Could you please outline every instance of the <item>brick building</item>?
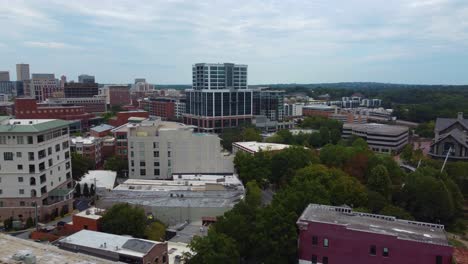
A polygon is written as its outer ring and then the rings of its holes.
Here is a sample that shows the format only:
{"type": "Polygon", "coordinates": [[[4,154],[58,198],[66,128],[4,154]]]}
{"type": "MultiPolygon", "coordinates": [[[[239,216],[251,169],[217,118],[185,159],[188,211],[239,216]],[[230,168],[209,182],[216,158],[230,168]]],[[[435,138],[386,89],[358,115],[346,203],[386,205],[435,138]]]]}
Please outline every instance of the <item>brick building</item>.
{"type": "Polygon", "coordinates": [[[106,102],[105,103],[105,98],[99,97],[87,97],[89,98],[84,97],[80,98],[81,97],[78,97],[74,98],[48,98],[46,103],[50,106],[83,106],[85,110],[85,112],[92,113],[103,113],[107,111],[106,102]]]}
{"type": "Polygon", "coordinates": [[[102,141],[100,138],[90,137],[82,138],[84,137],[71,137],[71,143],[70,147],[71,151],[94,161],[94,169],[102,165],[102,154],[101,156],[102,141]]]}
{"type": "Polygon", "coordinates": [[[101,125],[90,128],[90,135],[93,137],[104,137],[109,135],[114,127],[114,126],[109,125],[105,124],[101,124],[101,125]]]}
{"type": "Polygon", "coordinates": [[[299,264],[320,263],[326,264],[331,263],[365,263],[405,264],[419,263],[448,264],[452,263],[453,248],[449,246],[443,225],[396,219],[396,217],[355,212],[348,207],[339,207],[323,205],[310,204],[304,211],[297,222],[299,230],[298,244],[299,264]]]}
{"type": "Polygon", "coordinates": [[[129,118],[134,117],[148,118],[149,117],[149,113],[146,111],[136,110],[138,111],[130,111],[122,112],[118,112],[114,118],[109,119],[109,124],[115,127],[117,127],[127,123],[129,118]]]}
{"type": "Polygon", "coordinates": [[[98,95],[98,84],[96,83],[81,83],[69,82],[64,84],[64,93],[66,98],[83,98],[92,97],[96,95],[98,95]]]}
{"type": "Polygon", "coordinates": [[[19,119],[51,119],[74,120],[81,120],[81,129],[87,129],[89,126],[89,120],[94,117],[94,115],[86,112],[84,106],[52,106],[37,104],[36,100],[32,98],[17,98],[15,101],[15,117],[19,119]]]}
{"type": "Polygon", "coordinates": [[[65,225],[65,228],[73,232],[77,232],[82,230],[101,231],[101,220],[102,216],[105,211],[102,209],[92,207],[87,209],[72,216],[72,222],[65,225]]]}
{"type": "Polygon", "coordinates": [[[108,90],[109,103],[111,107],[114,106],[121,106],[125,105],[130,104],[130,91],[128,87],[126,86],[110,86],[109,85],[108,90]]]}
{"type": "Polygon", "coordinates": [[[336,106],[331,106],[319,104],[315,105],[309,105],[303,106],[302,111],[304,116],[316,116],[329,117],[336,112],[336,106]]]}
{"type": "Polygon", "coordinates": [[[144,109],[148,111],[150,115],[155,116],[161,117],[164,120],[174,120],[175,118],[175,100],[167,98],[160,98],[156,99],[152,99],[143,103],[145,105],[144,109]]]}

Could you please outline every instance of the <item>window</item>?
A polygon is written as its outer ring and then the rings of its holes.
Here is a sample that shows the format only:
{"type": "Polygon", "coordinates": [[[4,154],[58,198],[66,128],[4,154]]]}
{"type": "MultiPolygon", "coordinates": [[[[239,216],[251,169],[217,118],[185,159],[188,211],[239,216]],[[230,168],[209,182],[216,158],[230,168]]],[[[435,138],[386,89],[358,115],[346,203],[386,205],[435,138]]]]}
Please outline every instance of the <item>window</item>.
{"type": "Polygon", "coordinates": [[[25,202],[24,201],[20,201],[20,206],[25,206],[25,202]]]}
{"type": "Polygon", "coordinates": [[[442,256],[436,256],[436,264],[442,264],[442,256]]]}
{"type": "Polygon", "coordinates": [[[67,162],[65,167],[67,168],[65,169],[69,169],[70,167],[70,162],[67,162]]]}
{"type": "Polygon", "coordinates": [[[146,170],[144,169],[140,169],[140,175],[142,176],[146,176],[146,170]]]}
{"type": "Polygon", "coordinates": [[[5,161],[9,160],[7,161],[12,161],[13,159],[13,153],[11,152],[4,152],[4,159],[5,161]]]}
{"type": "Polygon", "coordinates": [[[134,158],[134,152],[132,151],[130,153],[132,158],[133,156],[134,158]]]}
{"type": "Polygon", "coordinates": [[[139,151],[139,157],[144,157],[145,155],[145,151],[143,150],[144,151],[139,151]]]}
{"type": "Polygon", "coordinates": [[[161,166],[160,165],[160,163],[161,162],[158,161],[154,162],[154,166],[157,167],[161,166]]]}
{"type": "Polygon", "coordinates": [[[312,256],[311,262],[314,264],[318,263],[317,262],[317,258],[318,259],[316,255],[312,255],[312,256]]]}
{"type": "Polygon", "coordinates": [[[29,172],[31,173],[35,173],[35,165],[29,165],[29,172]]]}
{"type": "Polygon", "coordinates": [[[17,169],[19,170],[23,170],[23,165],[19,164],[18,166],[17,164],[17,169]]]}
{"type": "Polygon", "coordinates": [[[160,169],[154,169],[154,172],[155,176],[160,176],[160,169]]]}
{"type": "Polygon", "coordinates": [[[140,161],[140,166],[142,167],[146,166],[146,165],[145,161],[140,161]]]}
{"type": "Polygon", "coordinates": [[[66,152],[65,153],[65,159],[69,159],[70,155],[70,152],[68,151],[66,152]]]}
{"type": "Polygon", "coordinates": [[[49,159],[48,162],[49,167],[52,166],[53,166],[53,160],[51,159],[49,159]]]}
{"type": "Polygon", "coordinates": [[[317,245],[318,244],[318,240],[317,236],[312,236],[312,245],[317,245]]]}
{"type": "Polygon", "coordinates": [[[328,238],[324,238],[323,242],[323,246],[326,247],[330,246],[329,245],[329,241],[328,238]]]}
{"type": "Polygon", "coordinates": [[[134,164],[134,160],[131,160],[131,165],[133,168],[134,164]]]}
{"type": "Polygon", "coordinates": [[[39,165],[39,171],[43,172],[41,171],[45,170],[45,163],[43,162],[42,161],[39,165]]]}
{"type": "Polygon", "coordinates": [[[22,195],[24,194],[24,189],[19,189],[19,194],[22,195]]]}
{"type": "Polygon", "coordinates": [[[171,167],[171,160],[168,160],[168,167],[171,167]]]}
{"type": "Polygon", "coordinates": [[[171,151],[168,151],[168,157],[171,157],[171,151]]]}
{"type": "Polygon", "coordinates": [[[23,136],[17,136],[17,144],[24,144],[24,140],[23,136]]]}
{"type": "Polygon", "coordinates": [[[29,144],[33,144],[33,137],[32,136],[28,136],[27,139],[27,143],[29,144]]]}
{"type": "Polygon", "coordinates": [[[172,145],[171,142],[167,142],[167,148],[170,149],[171,149],[172,145]]]}
{"type": "Polygon", "coordinates": [[[34,152],[28,152],[28,160],[30,161],[34,161],[34,152]]]}
{"type": "Polygon", "coordinates": [[[45,150],[41,150],[39,151],[38,152],[38,159],[40,159],[45,158],[46,154],[45,150]]]}
{"type": "Polygon", "coordinates": [[[44,135],[38,135],[37,138],[37,142],[40,143],[44,141],[44,135]]]}
{"type": "Polygon", "coordinates": [[[55,147],[55,151],[58,152],[60,151],[60,144],[56,144],[55,147]]]}
{"type": "Polygon", "coordinates": [[[369,250],[370,255],[375,256],[376,254],[376,246],[375,245],[371,245],[370,248],[370,252],[369,250]]]}
{"type": "Polygon", "coordinates": [[[325,257],[325,255],[322,259],[322,264],[328,264],[328,257],[325,257]]]}
{"type": "Polygon", "coordinates": [[[388,257],[389,256],[389,252],[388,248],[384,247],[383,250],[382,254],[384,257],[388,257]]]}
{"type": "Polygon", "coordinates": [[[67,149],[69,147],[69,143],[70,142],[66,141],[62,143],[62,149],[67,149]]]}
{"type": "Polygon", "coordinates": [[[16,152],[16,156],[17,158],[21,158],[22,157],[22,153],[20,152],[16,152]]]}
{"type": "Polygon", "coordinates": [[[159,148],[159,142],[153,142],[153,148],[159,148]]]}
{"type": "Polygon", "coordinates": [[[23,177],[18,177],[18,182],[23,182],[24,181],[23,177]]]}
{"type": "Polygon", "coordinates": [[[159,157],[159,151],[154,151],[153,153],[154,157],[159,157]]]}
{"type": "Polygon", "coordinates": [[[48,147],[48,155],[51,155],[52,153],[52,147],[48,147]]]}

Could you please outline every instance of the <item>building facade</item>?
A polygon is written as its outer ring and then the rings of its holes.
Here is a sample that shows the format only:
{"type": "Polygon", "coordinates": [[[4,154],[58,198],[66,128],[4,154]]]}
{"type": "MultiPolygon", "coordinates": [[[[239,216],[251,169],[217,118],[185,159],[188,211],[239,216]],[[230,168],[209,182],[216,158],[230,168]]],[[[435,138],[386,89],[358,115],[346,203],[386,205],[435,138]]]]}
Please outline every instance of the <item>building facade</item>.
{"type": "Polygon", "coordinates": [[[102,145],[102,138],[88,137],[85,138],[81,137],[72,137],[71,140],[70,150],[75,153],[76,153],[93,161],[94,163],[94,168],[97,168],[102,165],[103,160],[102,159],[101,151],[102,145]]]}
{"type": "Polygon", "coordinates": [[[93,97],[99,94],[98,84],[93,82],[94,83],[82,83],[68,82],[64,84],[64,94],[66,98],[72,98],[93,97]]]}
{"type": "Polygon", "coordinates": [[[448,157],[451,160],[468,161],[468,119],[463,118],[463,113],[458,113],[457,118],[437,118],[434,131],[435,137],[430,149],[429,155],[434,158],[444,158],[448,157]]]}
{"type": "Polygon", "coordinates": [[[0,82],[5,82],[5,81],[9,82],[10,80],[10,78],[9,71],[0,71],[0,82]]]}
{"type": "Polygon", "coordinates": [[[192,66],[193,80],[192,89],[186,90],[186,112],[184,116],[184,123],[196,126],[199,131],[214,132],[220,132],[225,128],[236,127],[245,123],[250,123],[252,118],[253,110],[253,99],[252,90],[248,89],[247,82],[247,65],[241,65],[229,63],[219,64],[215,64],[199,63],[192,66]]]}
{"type": "Polygon", "coordinates": [[[406,144],[408,144],[409,135],[409,131],[408,127],[389,125],[372,123],[364,124],[359,124],[345,123],[343,126],[342,139],[348,139],[354,136],[363,138],[367,143],[370,149],[374,151],[388,154],[393,153],[397,153],[403,149],[406,144]]]}
{"type": "Polygon", "coordinates": [[[193,127],[174,122],[167,122],[159,120],[145,121],[138,124],[130,124],[127,126],[128,132],[128,148],[129,178],[144,179],[166,179],[171,177],[173,173],[233,173],[232,157],[226,156],[222,153],[222,150],[219,137],[214,134],[207,134],[193,133],[193,127]]]}
{"type": "Polygon", "coordinates": [[[34,95],[33,95],[38,102],[44,102],[47,98],[52,97],[63,97],[63,91],[58,84],[54,74],[36,74],[32,73],[32,86],[34,95]]]}
{"type": "Polygon", "coordinates": [[[30,75],[29,64],[16,64],[17,81],[24,81],[32,79],[30,77],[30,75]]]}
{"type": "Polygon", "coordinates": [[[99,97],[74,97],[70,98],[48,98],[46,103],[52,106],[80,106],[84,107],[85,112],[92,113],[103,113],[107,111],[107,107],[106,103],[105,98],[99,97]]]}
{"type": "Polygon", "coordinates": [[[266,116],[269,120],[274,121],[282,121],[284,116],[284,91],[280,90],[273,90],[262,88],[253,91],[253,115],[261,115],[266,116]]]}
{"type": "Polygon", "coordinates": [[[38,208],[39,219],[44,220],[56,217],[62,212],[66,213],[72,210],[73,194],[71,171],[71,165],[68,122],[60,120],[46,119],[13,119],[3,118],[0,123],[0,153],[2,160],[0,174],[0,221],[10,217],[24,221],[29,217],[34,217],[36,204],[38,208]]]}
{"type": "Polygon", "coordinates": [[[129,104],[130,104],[130,91],[128,87],[129,86],[109,86],[108,89],[108,93],[109,103],[111,107],[114,106],[123,106],[129,104]]]}
{"type": "Polygon", "coordinates": [[[88,75],[84,74],[78,76],[78,82],[84,84],[94,84],[95,82],[95,76],[88,75]]]}
{"type": "Polygon", "coordinates": [[[307,105],[303,106],[302,111],[304,116],[316,116],[329,117],[337,111],[337,107],[335,106],[330,106],[322,104],[316,104],[312,105],[307,105]]]}
{"type": "Polygon", "coordinates": [[[348,207],[339,207],[323,205],[311,204],[304,211],[297,222],[299,230],[298,243],[299,264],[305,264],[320,263],[324,264],[333,263],[360,263],[364,264],[371,263],[403,264],[422,263],[447,264],[452,263],[453,248],[449,245],[443,225],[397,219],[390,216],[354,212],[348,207]]]}

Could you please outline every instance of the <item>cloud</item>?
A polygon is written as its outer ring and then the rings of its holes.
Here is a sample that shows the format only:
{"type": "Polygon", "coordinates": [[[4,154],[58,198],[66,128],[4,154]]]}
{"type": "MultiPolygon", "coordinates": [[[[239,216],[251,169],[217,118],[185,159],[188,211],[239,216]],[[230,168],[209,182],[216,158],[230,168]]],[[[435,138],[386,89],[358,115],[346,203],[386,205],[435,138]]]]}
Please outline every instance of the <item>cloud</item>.
{"type": "Polygon", "coordinates": [[[31,41],[27,41],[23,43],[23,44],[28,47],[37,48],[59,49],[80,49],[80,47],[73,45],[68,44],[60,42],[51,42],[31,41]]]}

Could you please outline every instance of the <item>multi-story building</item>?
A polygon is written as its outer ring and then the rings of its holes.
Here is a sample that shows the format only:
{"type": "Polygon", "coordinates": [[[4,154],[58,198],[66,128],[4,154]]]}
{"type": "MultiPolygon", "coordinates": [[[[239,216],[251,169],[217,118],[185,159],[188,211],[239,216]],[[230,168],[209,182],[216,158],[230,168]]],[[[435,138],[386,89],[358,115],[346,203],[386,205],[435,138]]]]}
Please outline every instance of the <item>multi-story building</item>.
{"type": "Polygon", "coordinates": [[[94,115],[86,112],[83,106],[53,106],[37,104],[36,100],[32,98],[15,98],[15,117],[23,119],[45,119],[50,118],[66,120],[71,121],[77,121],[81,124],[79,129],[88,129],[89,125],[89,121],[94,117],[94,115]]]}
{"type": "Polygon", "coordinates": [[[284,113],[284,91],[280,90],[273,90],[266,88],[260,88],[253,91],[253,115],[261,115],[266,116],[269,120],[274,121],[282,121],[284,113]]]}
{"type": "Polygon", "coordinates": [[[8,95],[9,97],[13,97],[25,95],[24,94],[23,82],[17,81],[0,81],[0,93],[8,95]]]}
{"type": "Polygon", "coordinates": [[[382,100],[380,99],[362,99],[361,102],[360,106],[362,107],[366,107],[371,108],[380,107],[382,103],[382,100]]]}
{"type": "Polygon", "coordinates": [[[68,212],[72,210],[72,197],[73,189],[72,185],[68,122],[62,120],[44,119],[10,119],[4,116],[0,122],[0,150],[1,154],[0,187],[0,221],[10,217],[16,219],[25,220],[29,217],[34,217],[36,204],[37,205],[40,220],[58,216],[60,212],[68,212]]]}
{"type": "Polygon", "coordinates": [[[463,113],[458,113],[457,118],[437,118],[434,130],[435,135],[434,142],[431,146],[429,154],[434,158],[445,158],[447,157],[452,160],[468,160],[468,119],[463,118],[463,113]]]}
{"type": "Polygon", "coordinates": [[[0,82],[9,82],[10,80],[10,78],[9,71],[0,71],[0,82]]]}
{"type": "Polygon", "coordinates": [[[64,86],[64,91],[65,97],[70,98],[78,98],[89,97],[93,97],[99,94],[98,84],[93,82],[94,83],[84,83],[67,82],[64,86]]]}
{"type": "Polygon", "coordinates": [[[57,81],[54,74],[36,74],[32,73],[32,89],[33,95],[38,102],[44,101],[50,97],[55,97],[58,95],[63,93],[63,90],[57,85],[57,81]]]}
{"type": "Polygon", "coordinates": [[[304,211],[296,223],[299,229],[298,244],[298,250],[299,264],[327,263],[375,263],[402,264],[423,263],[446,264],[452,263],[453,248],[449,244],[443,225],[397,219],[391,216],[354,212],[350,207],[339,207],[314,204],[310,204],[304,211]]]}
{"type": "Polygon", "coordinates": [[[29,64],[16,64],[17,81],[24,81],[32,79],[30,77],[29,64]]]}
{"type": "Polygon", "coordinates": [[[217,64],[198,63],[192,66],[193,80],[192,89],[186,90],[186,112],[184,116],[184,123],[196,126],[199,131],[214,132],[219,132],[226,128],[236,127],[245,123],[250,123],[252,119],[253,109],[253,101],[252,90],[248,89],[247,82],[247,65],[241,65],[229,63],[217,64]]]}
{"type": "Polygon", "coordinates": [[[143,106],[144,109],[148,111],[151,116],[156,116],[160,117],[164,120],[174,120],[175,118],[175,105],[176,99],[166,98],[154,98],[156,99],[151,99],[145,100],[142,102],[143,106]]]}
{"type": "Polygon", "coordinates": [[[409,132],[408,127],[373,123],[363,124],[359,124],[345,123],[343,126],[342,139],[348,139],[354,136],[360,137],[364,139],[367,143],[370,149],[377,152],[386,153],[396,153],[403,149],[406,144],[408,144],[409,132]]]}
{"type": "Polygon", "coordinates": [[[130,103],[130,90],[128,86],[126,85],[109,85],[111,86],[106,86],[102,88],[99,90],[99,94],[102,95],[106,97],[106,101],[111,107],[114,106],[122,106],[126,105],[130,103]]]}
{"type": "Polygon", "coordinates": [[[128,131],[128,144],[129,178],[148,179],[161,179],[170,178],[173,173],[233,173],[233,168],[232,157],[223,155],[219,137],[214,134],[207,134],[193,133],[193,127],[180,123],[157,120],[151,121],[147,120],[137,124],[130,124],[126,127],[128,131]]]}
{"type": "Polygon", "coordinates": [[[303,106],[302,110],[304,116],[316,116],[329,117],[336,112],[337,107],[335,106],[330,106],[322,104],[315,104],[311,105],[307,105],[303,106]]]}
{"type": "Polygon", "coordinates": [[[103,113],[107,111],[107,106],[104,97],[95,97],[91,97],[59,98],[48,98],[46,102],[52,106],[80,106],[84,107],[85,112],[92,113],[103,113]]]}
{"type": "Polygon", "coordinates": [[[84,84],[94,84],[95,82],[95,76],[88,75],[84,74],[78,76],[78,82],[84,84]]]}
{"type": "Polygon", "coordinates": [[[186,100],[184,99],[179,99],[175,101],[175,118],[178,119],[182,119],[184,114],[186,110],[186,100]]]}
{"type": "Polygon", "coordinates": [[[90,130],[90,135],[93,137],[103,137],[108,136],[115,127],[110,125],[104,124],[100,124],[102,125],[91,127],[90,130]]]}
{"type": "Polygon", "coordinates": [[[122,159],[127,160],[128,158],[128,140],[127,133],[128,129],[126,124],[115,128],[110,132],[112,132],[115,139],[114,144],[114,150],[115,156],[116,156],[122,159]]]}
{"type": "Polygon", "coordinates": [[[303,103],[291,103],[289,104],[284,104],[283,108],[284,110],[284,116],[289,117],[299,117],[303,115],[303,108],[305,104],[303,103]]]}
{"type": "Polygon", "coordinates": [[[142,118],[143,120],[149,117],[149,113],[147,111],[137,110],[133,110],[135,111],[130,111],[118,112],[115,117],[111,118],[108,123],[113,126],[116,127],[122,126],[128,122],[130,118],[142,118]]]}
{"type": "Polygon", "coordinates": [[[101,154],[102,142],[101,138],[89,137],[84,138],[82,137],[72,137],[71,140],[70,150],[73,152],[90,159],[94,161],[94,168],[98,168],[102,163],[102,156],[101,154]]]}

